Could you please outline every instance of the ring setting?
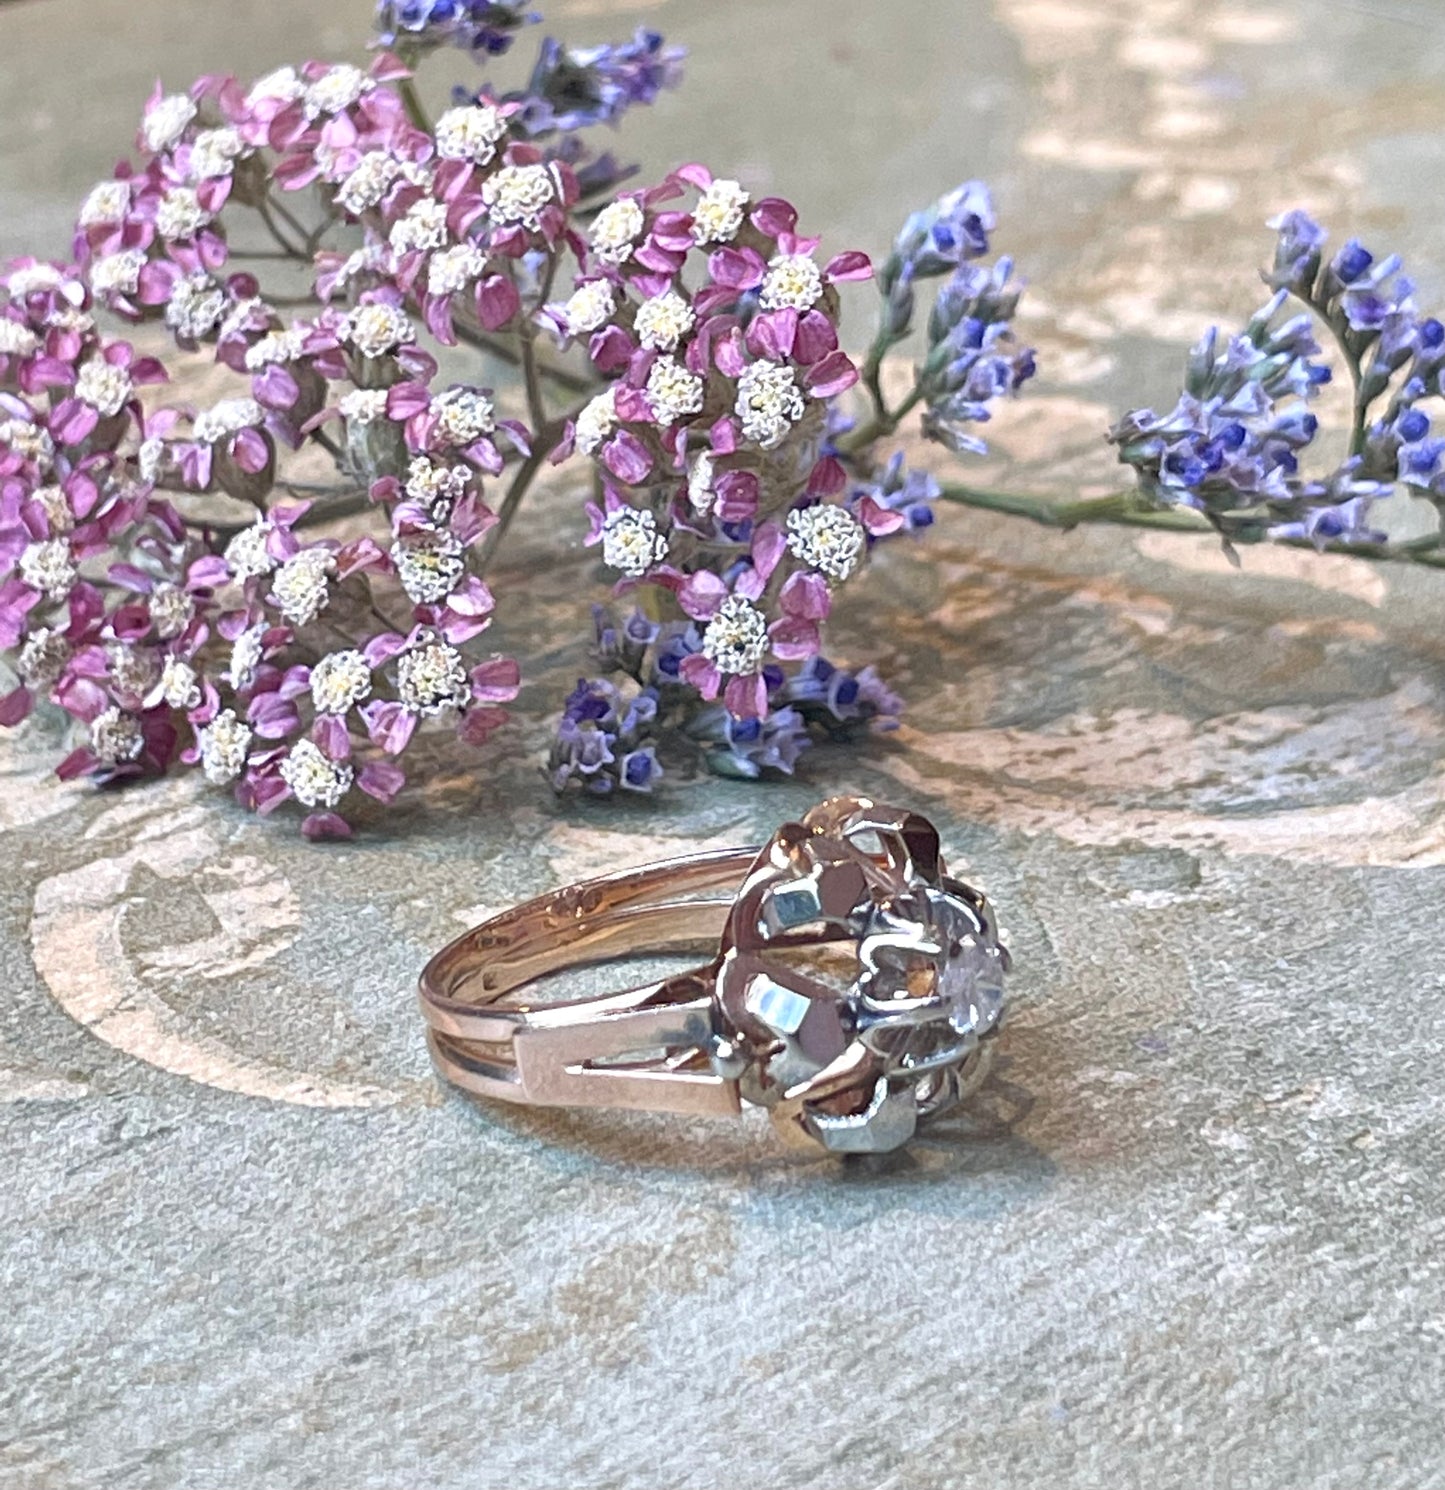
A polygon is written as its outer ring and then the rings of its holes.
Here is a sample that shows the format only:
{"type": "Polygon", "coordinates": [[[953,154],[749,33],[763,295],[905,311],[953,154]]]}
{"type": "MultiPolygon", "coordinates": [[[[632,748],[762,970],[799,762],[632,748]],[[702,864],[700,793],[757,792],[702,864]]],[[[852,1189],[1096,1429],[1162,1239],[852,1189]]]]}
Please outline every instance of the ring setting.
{"type": "Polygon", "coordinates": [[[780,829],[763,848],[703,854],[602,877],[531,901],[469,932],[431,961],[420,984],[433,1059],[446,1079],[475,1094],[525,1103],[725,1113],[761,1106],[788,1142],[840,1154],[889,1152],[910,1141],[920,1124],[955,1108],[978,1082],[1003,1013],[1008,954],[984,894],[946,872],[936,828],[920,814],[858,797],[833,797],[780,829]],[[677,951],[711,942],[713,957],[690,971],[612,995],[536,1003],[525,992],[541,978],[580,965],[643,952],[677,951]]]}

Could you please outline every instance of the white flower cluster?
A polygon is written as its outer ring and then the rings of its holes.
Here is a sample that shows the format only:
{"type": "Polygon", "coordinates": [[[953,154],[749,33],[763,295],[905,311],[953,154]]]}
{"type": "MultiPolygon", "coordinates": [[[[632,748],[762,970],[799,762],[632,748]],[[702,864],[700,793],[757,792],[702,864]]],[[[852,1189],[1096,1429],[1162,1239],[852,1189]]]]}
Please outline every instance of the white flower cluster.
{"type": "Polygon", "coordinates": [[[361,98],[375,87],[375,81],[360,69],[351,64],[338,64],[333,66],[321,77],[306,87],[302,95],[306,112],[310,119],[323,114],[337,114],[359,102],[361,98]]]}
{"type": "Polygon", "coordinates": [[[595,279],[578,286],[562,308],[561,316],[569,332],[575,336],[584,335],[598,329],[608,321],[614,312],[616,303],[614,290],[606,279],[595,279]]]}
{"type": "Polygon", "coordinates": [[[167,656],[163,665],[157,691],[161,700],[171,708],[180,709],[192,709],[199,706],[202,696],[195,669],[183,659],[175,656],[167,656]]]}
{"type": "Polygon", "coordinates": [[[466,242],[443,250],[433,255],[428,264],[427,290],[430,295],[440,297],[454,295],[464,290],[485,272],[487,262],[486,253],[474,243],[466,242]]]}
{"type": "Polygon", "coordinates": [[[360,425],[368,425],[387,416],[387,389],[353,389],[342,397],[338,405],[338,411],[346,421],[360,425]]]}
{"type": "Polygon", "coordinates": [[[223,552],[223,559],[232,575],[240,581],[270,573],[276,566],[276,561],[267,549],[267,542],[272,529],[270,523],[262,519],[243,529],[230,539],[223,552]]]}
{"type": "Polygon", "coordinates": [[[594,454],[616,429],[618,421],[615,403],[615,387],[609,386],[589,401],[579,413],[575,421],[574,438],[576,448],[584,454],[594,454]]]}
{"type": "Polygon", "coordinates": [[[681,341],[693,328],[696,318],[692,305],[682,296],[673,290],[643,301],[637,310],[634,329],[639,343],[642,347],[668,353],[673,352],[681,341]]]}
{"type": "Polygon", "coordinates": [[[135,716],[112,705],[94,718],[90,726],[90,751],[101,765],[111,767],[137,760],[144,748],[144,738],[139,720],[135,716]]]}
{"type": "Polygon", "coordinates": [[[491,400],[480,390],[463,386],[453,386],[437,394],[431,402],[430,411],[435,420],[434,433],[445,445],[455,448],[465,448],[496,430],[495,410],[491,400]]]}
{"type": "Polygon", "coordinates": [[[287,65],[276,69],[256,81],[246,95],[245,104],[248,111],[255,110],[262,102],[291,102],[301,98],[306,93],[306,85],[293,66],[287,65]]]}
{"type": "Polygon", "coordinates": [[[81,228],[95,226],[115,226],[124,222],[129,210],[131,198],[131,186],[129,181],[109,180],[97,184],[91,189],[81,207],[78,217],[78,223],[81,228]]]}
{"type": "Polygon", "coordinates": [[[773,448],[783,440],[792,424],[802,418],[805,407],[803,393],[797,386],[793,369],[786,365],[759,360],[747,366],[739,377],[735,409],[745,437],[766,449],[773,448]]]}
{"type": "Polygon", "coordinates": [[[653,512],[624,506],[607,513],[602,525],[601,536],[603,559],[608,566],[632,577],[639,577],[666,558],[668,551],[667,537],[658,531],[656,518],[653,512]]]}
{"type": "Polygon", "coordinates": [[[258,623],[239,634],[232,643],[229,666],[229,680],[233,688],[240,690],[248,688],[255,680],[257,670],[263,660],[264,652],[263,638],[267,628],[264,623],[258,623]]]}
{"type": "Polygon", "coordinates": [[[141,136],[146,149],[156,155],[178,143],[197,114],[197,105],[188,94],[176,94],[161,98],[146,111],[141,128],[141,136]]]}
{"type": "Polygon", "coordinates": [[[138,287],[140,274],[146,262],[146,255],[142,250],[131,249],[104,256],[93,262],[89,273],[93,292],[98,298],[113,294],[133,294],[138,287]]]}
{"type": "Polygon", "coordinates": [[[265,421],[265,411],[255,399],[248,396],[221,399],[209,409],[198,413],[193,420],[193,435],[196,441],[203,444],[216,444],[246,429],[258,427],[265,421]]]}
{"type": "Polygon", "coordinates": [[[189,158],[189,178],[196,182],[232,175],[236,161],[250,152],[239,130],[228,126],[201,131],[196,137],[192,145],[189,158]]]}
{"type": "Polygon", "coordinates": [[[401,162],[390,152],[383,150],[373,150],[365,153],[337,189],[335,198],[338,205],[353,216],[357,216],[378,205],[401,173],[401,162]]]}
{"type": "Polygon", "coordinates": [[[847,581],[856,568],[865,548],[865,533],[860,523],[844,508],[834,505],[817,505],[790,511],[786,521],[788,549],[799,561],[837,582],[847,581]]]}
{"type": "Polygon", "coordinates": [[[278,769],[281,777],[298,801],[307,807],[329,809],[336,807],[351,788],[355,773],[348,762],[330,760],[312,740],[302,739],[295,743],[278,769]]]}
{"type": "Polygon", "coordinates": [[[157,206],[155,217],[156,230],[161,237],[171,240],[185,240],[193,238],[212,220],[212,215],[201,203],[195,189],[184,186],[175,186],[164,192],[157,206]]]}
{"type": "Polygon", "coordinates": [[[543,163],[515,166],[504,166],[482,183],[481,196],[493,223],[502,226],[520,225],[535,231],[540,227],[540,216],[556,196],[556,184],[552,171],[543,163]]]}
{"type": "Polygon", "coordinates": [[[437,119],[434,131],[437,154],[441,159],[465,161],[480,165],[489,163],[496,154],[498,146],[508,133],[507,119],[497,108],[486,105],[466,105],[447,110],[437,119]]]}
{"type": "Polygon", "coordinates": [[[736,180],[715,180],[704,191],[693,213],[692,234],[694,242],[700,246],[731,242],[742,226],[744,209],[749,200],[748,194],[736,180]]]}
{"type": "Polygon", "coordinates": [[[316,711],[322,714],[341,715],[370,695],[372,683],[370,669],[362,653],[355,649],[346,649],[321,657],[310,672],[309,687],[316,711]]]}
{"type": "Polygon", "coordinates": [[[78,569],[73,556],[69,540],[63,537],[56,537],[28,544],[21,552],[18,564],[20,578],[24,584],[43,593],[52,600],[63,600],[69,595],[78,578],[78,569]]]}
{"type": "Polygon", "coordinates": [[[165,308],[165,323],[180,336],[190,339],[199,339],[208,335],[222,318],[226,304],[226,294],[223,288],[205,272],[184,276],[174,284],[165,308]]]}
{"type": "Polygon", "coordinates": [[[702,633],[702,653],[724,673],[745,675],[755,672],[767,648],[768,640],[766,619],[763,613],[749,601],[739,596],[729,596],[702,633]]]}
{"type": "Polygon", "coordinates": [[[711,510],[716,500],[716,493],[714,489],[714,457],[710,451],[702,450],[695,456],[689,469],[687,486],[689,502],[695,512],[703,516],[711,510]]]}
{"type": "Polygon", "coordinates": [[[470,685],[463,658],[458,650],[445,642],[435,641],[414,648],[400,656],[397,665],[397,691],[403,705],[422,716],[434,716],[448,712],[465,710],[471,700],[470,685]]]}
{"type": "Polygon", "coordinates": [[[115,692],[129,699],[141,700],[158,677],[158,668],[152,653],[120,642],[113,642],[107,648],[107,672],[115,692]]]}
{"type": "Polygon", "coordinates": [[[0,355],[25,357],[30,355],[38,349],[40,342],[38,335],[22,323],[8,318],[0,318],[0,355]]]}
{"type": "Polygon", "coordinates": [[[197,738],[202,769],[207,780],[216,785],[224,785],[236,779],[243,772],[254,732],[238,719],[231,709],[218,714],[209,724],[198,731],[197,738]]]}
{"type": "Polygon", "coordinates": [[[55,449],[53,439],[43,426],[23,419],[7,419],[0,422],[0,442],[6,445],[23,459],[33,463],[41,472],[48,471],[54,463],[55,449]]]}
{"type": "Polygon", "coordinates": [[[388,239],[391,248],[396,255],[436,250],[446,244],[451,235],[447,220],[447,205],[431,197],[424,197],[413,204],[392,226],[388,239]]]}
{"type": "Polygon", "coordinates": [[[48,688],[58,680],[72,654],[72,648],[63,634],[47,628],[39,628],[28,636],[16,659],[16,668],[23,683],[32,688],[48,688]]]}
{"type": "Polygon", "coordinates": [[[776,256],[771,260],[759,294],[760,303],[765,310],[790,308],[803,312],[812,308],[823,292],[822,272],[809,256],[800,254],[784,254],[776,256]]]}
{"type": "Polygon", "coordinates": [[[300,359],[304,353],[305,341],[305,332],[295,327],[287,329],[268,332],[262,336],[246,350],[243,361],[247,371],[256,372],[270,366],[284,364],[300,359]]]}
{"type": "Polygon", "coordinates": [[[645,214],[639,203],[630,196],[612,202],[598,213],[591,226],[590,235],[593,250],[602,262],[619,266],[632,256],[638,238],[645,226],[645,214]]]}
{"type": "Polygon", "coordinates": [[[364,357],[375,358],[383,356],[400,346],[412,343],[415,339],[415,328],[410,319],[396,306],[381,301],[367,303],[354,308],[345,319],[343,335],[364,357]]]}
{"type": "Polygon", "coordinates": [[[335,556],[328,549],[312,548],[299,551],[283,562],[272,579],[271,593],[285,619],[295,625],[304,625],[313,620],[329,603],[329,576],[336,570],[335,556]]]}
{"type": "Polygon", "coordinates": [[[101,356],[93,356],[80,366],[74,388],[75,397],[95,410],[103,417],[112,417],[120,412],[132,395],[135,387],[126,368],[106,362],[101,356]]]}
{"type": "Polygon", "coordinates": [[[181,634],[190,623],[193,613],[192,597],[180,586],[169,583],[161,583],[156,585],[148,598],[148,611],[157,635],[163,640],[169,640],[181,634]]]}
{"type": "Polygon", "coordinates": [[[444,601],[462,578],[465,568],[462,545],[451,533],[434,530],[421,530],[401,535],[392,546],[390,554],[400,582],[408,597],[416,604],[435,604],[444,601]]]}
{"type": "Polygon", "coordinates": [[[452,505],[464,495],[471,473],[469,467],[435,462],[424,453],[413,458],[409,466],[405,486],[407,497],[426,507],[434,518],[442,518],[449,513],[452,505]]]}
{"type": "Polygon", "coordinates": [[[701,412],[704,401],[704,382],[671,356],[661,356],[652,364],[646,386],[646,395],[654,417],[659,424],[671,425],[686,417],[701,412]]]}
{"type": "Polygon", "coordinates": [[[75,527],[75,516],[65,489],[56,485],[48,485],[37,488],[31,493],[30,500],[36,504],[45,515],[49,537],[70,533],[75,527]]]}

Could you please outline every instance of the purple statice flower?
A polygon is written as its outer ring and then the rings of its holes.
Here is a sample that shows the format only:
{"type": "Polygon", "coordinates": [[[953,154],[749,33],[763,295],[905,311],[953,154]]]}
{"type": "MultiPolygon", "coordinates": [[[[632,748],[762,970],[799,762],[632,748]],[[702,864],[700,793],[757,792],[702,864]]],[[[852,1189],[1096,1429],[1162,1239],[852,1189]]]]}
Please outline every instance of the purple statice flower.
{"type": "Polygon", "coordinates": [[[603,679],[581,679],[567,699],[550,754],[547,773],[554,791],[560,794],[572,787],[600,797],[619,792],[650,794],[663,774],[653,737],[658,715],[658,695],[653,688],[644,688],[628,701],[613,684],[603,679]]]}
{"type": "Polygon", "coordinates": [[[1161,418],[1149,410],[1132,411],[1109,433],[1122,461],[1134,467],[1142,492],[1155,502],[1189,507],[1206,515],[1227,538],[1267,536],[1339,543],[1383,541],[1383,534],[1369,522],[1371,505],[1390,495],[1396,482],[1445,507],[1444,441],[1432,435],[1430,418],[1416,403],[1440,392],[1445,358],[1445,323],[1420,314],[1397,255],[1379,257],[1355,239],[1327,257],[1325,231],[1306,214],[1295,210],[1271,221],[1277,235],[1274,263],[1262,276],[1276,291],[1236,337],[1224,338],[1213,328],[1190,353],[1183,394],[1173,410],[1161,418]],[[1301,474],[1300,456],[1315,440],[1319,426],[1307,403],[1330,376],[1313,335],[1316,321],[1325,325],[1343,351],[1355,383],[1354,418],[1345,459],[1323,480],[1301,474]],[[1306,307],[1299,315],[1286,311],[1291,298],[1306,307]]]}
{"type": "Polygon", "coordinates": [[[878,288],[883,300],[880,329],[880,345],[885,346],[902,340],[912,328],[915,306],[915,286],[918,281],[939,277],[989,252],[989,236],[997,220],[986,184],[969,180],[924,209],[910,214],[897,236],[891,254],[878,273],[878,288]]]}
{"type": "Polygon", "coordinates": [[[699,710],[688,723],[685,733],[701,747],[706,766],[714,774],[734,779],[757,780],[765,774],[792,775],[799,756],[812,745],[805,720],[799,710],[790,707],[774,708],[766,718],[737,719],[723,706],[711,705],[699,710]]]}
{"type": "Polygon", "coordinates": [[[1122,461],[1134,467],[1142,491],[1155,502],[1191,508],[1219,523],[1233,521],[1229,516],[1260,507],[1283,514],[1296,496],[1300,453],[1315,439],[1319,424],[1306,405],[1315,390],[1329,379],[1329,368],[1312,360],[1319,350],[1306,315],[1280,319],[1287,295],[1282,289],[1252,318],[1241,334],[1225,338],[1213,327],[1189,353],[1185,388],[1173,409],[1161,417],[1147,409],[1130,412],[1109,433],[1122,461]]]}
{"type": "Polygon", "coordinates": [[[544,42],[523,99],[520,117],[524,130],[534,138],[558,132],[568,132],[604,123],[616,125],[629,107],[652,104],[663,89],[675,87],[681,81],[684,48],[666,45],[660,33],[640,27],[631,41],[574,49],[550,37],[544,42]]]}
{"type": "Polygon", "coordinates": [[[604,673],[620,672],[642,683],[648,666],[649,652],[659,637],[661,627],[636,608],[620,620],[605,606],[594,604],[592,608],[595,635],[593,654],[604,673]]]}
{"type": "Polygon", "coordinates": [[[897,728],[903,707],[901,699],[885,685],[874,668],[869,666],[856,673],[837,666],[821,656],[813,656],[783,683],[777,694],[777,702],[798,711],[807,723],[820,728],[833,737],[847,737],[863,726],[886,731],[897,728]]]}
{"type": "Polygon", "coordinates": [[[538,13],[529,9],[527,0],[380,0],[376,12],[377,41],[382,45],[414,56],[449,45],[482,56],[500,55],[510,48],[518,28],[541,19],[538,13]]]}
{"type": "Polygon", "coordinates": [[[927,405],[923,426],[925,435],[955,452],[986,453],[986,445],[968,427],[989,420],[992,401],[1017,392],[1036,371],[1035,351],[1017,342],[1011,324],[1022,291],[1010,282],[1013,261],[1005,257],[989,268],[962,264],[938,294],[928,324],[929,351],[919,380],[927,405]]]}

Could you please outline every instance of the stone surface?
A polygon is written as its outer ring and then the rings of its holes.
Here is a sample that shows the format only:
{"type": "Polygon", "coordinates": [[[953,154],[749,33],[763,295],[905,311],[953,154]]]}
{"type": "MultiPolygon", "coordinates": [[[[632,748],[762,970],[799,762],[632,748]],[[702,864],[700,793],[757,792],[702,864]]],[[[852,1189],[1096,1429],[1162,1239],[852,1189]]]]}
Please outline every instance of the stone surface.
{"type": "MultiPolygon", "coordinates": [[[[652,812],[552,803],[535,773],[536,723],[480,776],[441,752],[423,797],[349,846],[317,850],[181,781],[109,796],[49,780],[56,741],[36,725],[3,747],[0,1052],[0,1486],[21,1490],[455,1487],[926,1490],[1117,1486],[1422,1490],[1445,1484],[1445,1191],[1439,1157],[1445,1005],[1442,579],[1289,552],[1250,552],[1235,574],[1207,541],[1107,530],[1060,535],[953,511],[920,548],[892,547],[842,610],[835,650],[891,670],[912,705],[908,726],[864,757],[819,749],[791,784],[678,787],[652,812]],[[562,881],[668,852],[755,840],[830,788],[912,802],[941,825],[950,864],[996,899],[1016,957],[998,1063],[971,1109],[892,1158],[844,1163],[782,1152],[762,1115],[736,1124],[488,1111],[440,1096],[429,1075],[409,989],[427,952],[487,911],[562,881]]],[[[1431,0],[1349,7],[1304,0],[740,0],[553,4],[584,39],[647,21],[696,47],[691,88],[631,131],[650,163],[699,154],[795,195],[832,243],[879,247],[905,208],[974,171],[998,185],[1007,247],[1026,264],[1048,380],[998,428],[996,471],[1041,490],[1107,490],[1100,429],[1126,400],[1168,399],[1184,345],[1207,319],[1248,309],[1267,214],[1297,200],[1403,250],[1435,299],[1445,258],[1438,203],[1445,33],[1431,0]]],[[[122,149],[150,82],[345,47],[365,0],[31,1],[0,6],[0,248],[60,250],[74,202],[122,149]]],[[[500,590],[502,632],[529,660],[528,718],[539,719],[581,667],[576,595],[596,589],[575,500],[562,498],[500,590]]]]}

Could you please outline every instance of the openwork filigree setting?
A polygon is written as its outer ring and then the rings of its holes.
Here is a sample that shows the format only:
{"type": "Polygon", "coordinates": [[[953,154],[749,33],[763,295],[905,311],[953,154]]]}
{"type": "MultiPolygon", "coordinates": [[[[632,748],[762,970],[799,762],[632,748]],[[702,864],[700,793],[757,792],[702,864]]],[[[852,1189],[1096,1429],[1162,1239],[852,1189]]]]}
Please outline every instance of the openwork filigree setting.
{"type": "Polygon", "coordinates": [[[947,873],[933,824],[915,813],[842,796],[822,803],[797,824],[784,825],[760,854],[726,924],[717,987],[721,1015],[731,1033],[719,1037],[712,1055],[716,1070],[738,1081],[742,1099],[768,1108],[783,1134],[839,1152],[882,1152],[908,1142],[920,1121],[955,1106],[980,1074],[982,1043],[1000,1022],[1008,957],[985,897],[947,873]],[[795,955],[852,941],[858,961],[852,981],[840,989],[795,955]]]}

